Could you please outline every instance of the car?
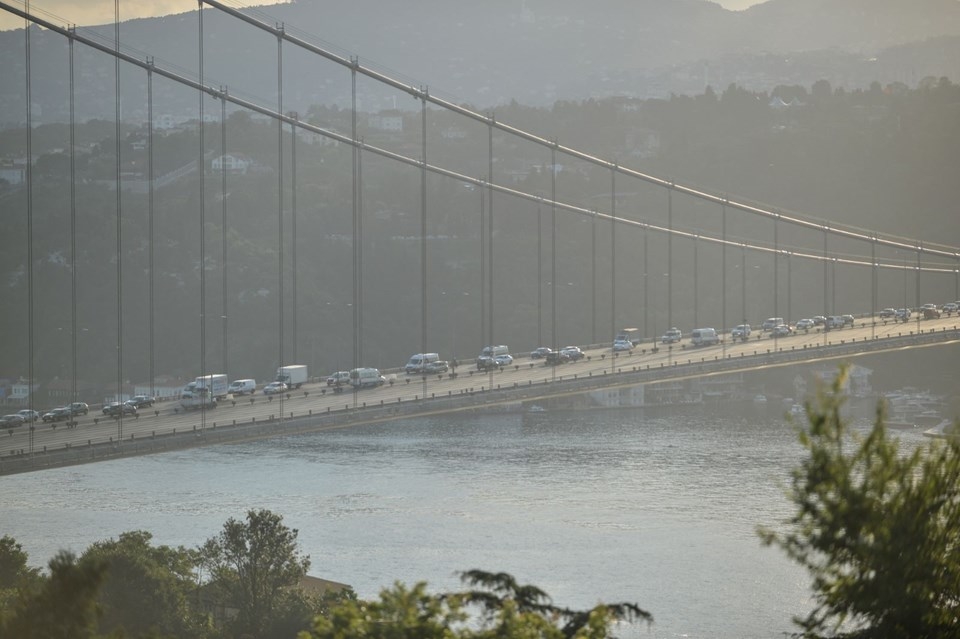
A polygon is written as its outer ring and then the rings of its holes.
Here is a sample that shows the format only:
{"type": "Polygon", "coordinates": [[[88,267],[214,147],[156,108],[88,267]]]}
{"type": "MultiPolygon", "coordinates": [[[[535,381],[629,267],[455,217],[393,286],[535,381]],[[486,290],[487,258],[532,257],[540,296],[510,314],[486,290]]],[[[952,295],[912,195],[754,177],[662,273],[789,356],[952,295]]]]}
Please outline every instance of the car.
{"type": "Polygon", "coordinates": [[[853,327],[855,323],[855,319],[853,315],[845,314],[841,316],[844,326],[849,326],[853,327]]]}
{"type": "Polygon", "coordinates": [[[326,378],[326,382],[327,386],[345,385],[350,383],[350,371],[336,371],[326,378]]]}
{"type": "Polygon", "coordinates": [[[663,334],[660,339],[662,343],[669,344],[675,343],[681,341],[683,335],[681,330],[675,327],[672,327],[663,334]]]}
{"type": "Polygon", "coordinates": [[[498,356],[509,354],[509,349],[507,345],[497,345],[493,346],[485,346],[476,360],[476,367],[479,371],[497,368],[502,365],[497,363],[498,356]]]}
{"type": "Polygon", "coordinates": [[[911,313],[910,309],[902,308],[896,310],[895,316],[895,320],[906,323],[911,317],[911,313]]]}
{"type": "Polygon", "coordinates": [[[826,326],[827,322],[827,317],[821,315],[817,315],[812,318],[815,326],[826,326]]]}
{"type": "Polygon", "coordinates": [[[565,346],[559,351],[567,357],[569,361],[577,361],[585,357],[585,353],[577,346],[565,346]]]}
{"type": "Polygon", "coordinates": [[[631,352],[634,346],[633,343],[629,340],[614,340],[612,347],[612,352],[631,352]]]}
{"type": "Polygon", "coordinates": [[[530,352],[530,359],[539,359],[547,357],[553,350],[549,347],[539,347],[530,352]]]}
{"type": "Polygon", "coordinates": [[[89,412],[89,407],[87,403],[83,402],[74,402],[67,406],[67,407],[72,415],[80,415],[78,414],[87,415],[89,412]]]}
{"type": "Polygon", "coordinates": [[[275,381],[266,385],[263,389],[263,393],[266,395],[271,395],[286,392],[288,388],[287,384],[283,382],[275,381]]]}
{"type": "Polygon", "coordinates": [[[231,381],[227,389],[228,393],[234,396],[243,396],[247,394],[255,394],[257,386],[255,379],[249,378],[244,378],[231,381]]]}
{"type": "Polygon", "coordinates": [[[941,311],[949,315],[960,310],[960,306],[955,302],[949,302],[942,305],[941,311]]]}
{"type": "Polygon", "coordinates": [[[840,316],[830,316],[827,318],[826,327],[828,329],[842,329],[845,325],[843,318],[840,316]]]}
{"type": "Polygon", "coordinates": [[[0,417],[0,428],[12,428],[22,426],[26,421],[18,414],[9,414],[0,417]]]}
{"type": "Polygon", "coordinates": [[[71,416],[71,410],[67,407],[58,407],[60,408],[55,408],[43,414],[41,418],[43,422],[56,422],[69,420],[71,416]]]}
{"type": "Polygon", "coordinates": [[[108,416],[137,415],[137,406],[128,401],[123,402],[112,402],[104,406],[102,410],[103,414],[108,416]]]}
{"type": "Polygon", "coordinates": [[[925,305],[921,310],[923,319],[941,319],[941,311],[935,307],[930,308],[925,305]]]}
{"type": "Polygon", "coordinates": [[[804,318],[796,321],[795,328],[798,330],[802,330],[807,331],[815,326],[813,319],[809,318],[804,318]]]}
{"type": "Polygon", "coordinates": [[[789,325],[785,324],[780,324],[773,327],[771,331],[771,337],[777,338],[789,336],[793,330],[789,325]]]}
{"type": "Polygon", "coordinates": [[[27,409],[23,409],[15,413],[21,417],[24,423],[31,423],[41,419],[40,413],[34,410],[27,409]]]}
{"type": "Polygon", "coordinates": [[[425,364],[423,368],[423,373],[428,374],[438,374],[443,373],[449,370],[449,362],[445,360],[436,360],[425,364]]]}
{"type": "Polygon", "coordinates": [[[893,308],[885,308],[879,312],[879,319],[895,319],[897,311],[893,308]]]}
{"type": "Polygon", "coordinates": [[[548,366],[555,366],[571,361],[568,355],[562,351],[551,351],[544,357],[544,364],[548,366]]]}
{"type": "Polygon", "coordinates": [[[155,402],[155,398],[151,396],[145,395],[136,395],[131,398],[128,402],[132,404],[137,408],[151,407],[155,402]]]}
{"type": "Polygon", "coordinates": [[[783,317],[773,317],[765,320],[762,324],[762,332],[772,331],[775,327],[786,323],[783,317]]]}
{"type": "Polygon", "coordinates": [[[495,366],[500,367],[511,365],[513,362],[513,357],[508,353],[504,353],[506,354],[501,354],[494,357],[494,362],[495,366]]]}
{"type": "Polygon", "coordinates": [[[743,324],[735,326],[731,333],[731,337],[734,341],[738,339],[745,342],[749,339],[751,332],[751,326],[748,324],[743,324]]]}

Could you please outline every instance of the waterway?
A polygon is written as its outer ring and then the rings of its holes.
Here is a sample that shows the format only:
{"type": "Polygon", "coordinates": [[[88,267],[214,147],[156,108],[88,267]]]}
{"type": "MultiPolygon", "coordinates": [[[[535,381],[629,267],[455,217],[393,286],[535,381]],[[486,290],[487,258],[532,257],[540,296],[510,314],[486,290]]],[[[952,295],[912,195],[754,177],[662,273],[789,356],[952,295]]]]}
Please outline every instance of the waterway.
{"type": "Polygon", "coordinates": [[[792,513],[783,489],[802,452],[781,405],[746,404],[649,410],[607,410],[463,416],[398,422],[253,443],[191,450],[0,478],[0,534],[12,534],[30,554],[31,565],[43,565],[60,548],[80,553],[92,542],[137,529],[151,531],[157,544],[196,546],[217,533],[228,518],[242,518],[248,509],[266,508],[283,515],[286,524],[299,530],[301,549],[312,558],[311,574],[352,585],[361,597],[372,597],[395,581],[426,581],[434,592],[459,588],[456,572],[475,568],[509,573],[548,592],[561,605],[587,608],[601,601],[632,601],[654,614],[655,624],[622,630],[620,636],[714,638],[780,637],[795,629],[790,619],[811,609],[807,575],[777,549],[762,547],[755,532],[758,525],[777,527],[792,513]]]}

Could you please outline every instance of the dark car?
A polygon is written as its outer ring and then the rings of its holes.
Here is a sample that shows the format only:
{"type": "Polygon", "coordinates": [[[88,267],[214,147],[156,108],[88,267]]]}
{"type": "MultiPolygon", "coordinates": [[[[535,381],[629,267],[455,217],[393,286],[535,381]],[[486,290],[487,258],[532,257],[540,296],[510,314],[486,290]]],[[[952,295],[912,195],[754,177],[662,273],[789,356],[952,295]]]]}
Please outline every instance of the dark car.
{"type": "Polygon", "coordinates": [[[87,415],[89,412],[89,407],[87,403],[83,402],[74,402],[66,407],[72,415],[87,415]]]}
{"type": "Polygon", "coordinates": [[[104,415],[112,416],[129,415],[137,415],[137,407],[133,404],[129,402],[113,402],[103,407],[102,411],[104,415]]]}
{"type": "Polygon", "coordinates": [[[148,407],[152,406],[155,402],[155,398],[151,396],[145,395],[137,395],[133,397],[127,401],[132,404],[138,408],[148,407]]]}
{"type": "Polygon", "coordinates": [[[531,359],[539,359],[547,357],[547,356],[554,351],[549,347],[539,347],[531,351],[530,355],[531,359]]]}
{"type": "Polygon", "coordinates": [[[564,354],[565,354],[570,361],[577,361],[585,357],[585,353],[577,346],[566,346],[560,350],[564,354]]]}
{"type": "Polygon", "coordinates": [[[941,319],[941,311],[935,307],[925,305],[922,309],[922,315],[923,319],[927,320],[932,319],[941,319]]]}
{"type": "Polygon", "coordinates": [[[554,366],[571,361],[568,355],[562,351],[552,351],[547,353],[544,359],[545,365],[554,366]]]}
{"type": "Polygon", "coordinates": [[[42,419],[43,422],[56,422],[69,420],[71,416],[71,412],[69,407],[61,407],[59,408],[55,408],[43,414],[42,419]]]}
{"type": "Polygon", "coordinates": [[[11,428],[20,426],[24,424],[24,419],[20,415],[16,414],[10,414],[0,417],[0,428],[11,428]]]}

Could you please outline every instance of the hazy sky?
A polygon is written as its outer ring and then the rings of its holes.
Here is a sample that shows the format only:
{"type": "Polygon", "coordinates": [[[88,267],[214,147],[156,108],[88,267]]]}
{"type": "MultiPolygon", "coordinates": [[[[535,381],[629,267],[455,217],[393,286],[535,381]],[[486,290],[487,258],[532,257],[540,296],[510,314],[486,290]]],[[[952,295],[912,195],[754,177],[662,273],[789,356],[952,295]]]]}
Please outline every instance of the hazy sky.
{"type": "MultiPolygon", "coordinates": [[[[112,22],[114,18],[114,0],[30,0],[31,11],[49,19],[51,13],[58,18],[51,21],[59,23],[66,22],[79,25],[103,24],[112,22]]],[[[119,0],[119,7],[121,20],[179,13],[197,9],[197,0],[119,0]]],[[[730,10],[738,10],[760,3],[764,0],[711,0],[730,10]]],[[[23,21],[4,11],[0,11],[0,29],[10,29],[23,27],[23,21]]],[[[225,5],[238,6],[273,4],[283,0],[253,0],[242,2],[226,0],[225,5]]],[[[25,0],[7,0],[8,3],[21,8],[25,7],[25,0]]]]}

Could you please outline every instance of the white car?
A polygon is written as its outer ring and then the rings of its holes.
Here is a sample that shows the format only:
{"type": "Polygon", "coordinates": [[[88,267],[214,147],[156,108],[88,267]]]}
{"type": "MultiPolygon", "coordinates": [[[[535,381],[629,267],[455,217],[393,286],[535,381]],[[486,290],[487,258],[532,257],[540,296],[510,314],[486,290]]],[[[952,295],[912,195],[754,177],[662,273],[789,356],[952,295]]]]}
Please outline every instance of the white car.
{"type": "Polygon", "coordinates": [[[664,333],[664,335],[660,338],[662,343],[670,344],[675,343],[681,341],[682,337],[682,332],[680,329],[673,327],[664,333]]]}
{"type": "Polygon", "coordinates": [[[613,352],[627,352],[632,351],[633,347],[633,343],[628,340],[615,340],[612,347],[613,352]]]}
{"type": "Polygon", "coordinates": [[[275,381],[268,384],[264,387],[263,392],[265,395],[269,395],[281,393],[287,391],[288,387],[286,383],[282,382],[275,381]]]}
{"type": "Polygon", "coordinates": [[[795,327],[798,330],[808,330],[814,327],[815,323],[812,319],[808,318],[804,318],[797,321],[795,327]]]}

